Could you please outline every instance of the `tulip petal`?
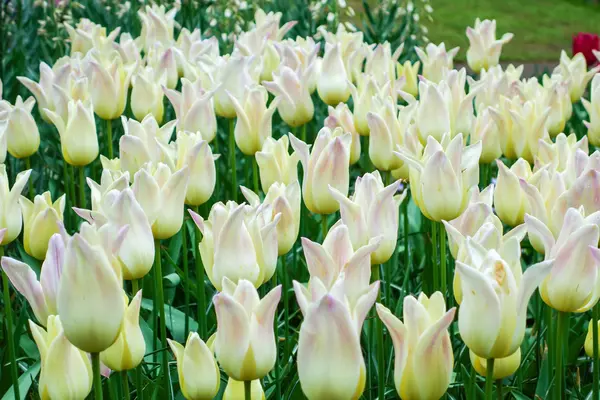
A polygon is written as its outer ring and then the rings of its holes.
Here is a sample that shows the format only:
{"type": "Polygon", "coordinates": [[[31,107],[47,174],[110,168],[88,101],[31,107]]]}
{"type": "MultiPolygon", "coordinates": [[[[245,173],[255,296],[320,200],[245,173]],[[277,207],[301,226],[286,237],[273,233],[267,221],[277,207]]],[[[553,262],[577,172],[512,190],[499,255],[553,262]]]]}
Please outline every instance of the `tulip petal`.
{"type": "Polygon", "coordinates": [[[27,264],[8,257],[2,257],[1,263],[2,268],[17,291],[24,296],[30,305],[36,317],[41,324],[45,326],[49,312],[44,295],[43,289],[37,278],[36,274],[27,264]]]}

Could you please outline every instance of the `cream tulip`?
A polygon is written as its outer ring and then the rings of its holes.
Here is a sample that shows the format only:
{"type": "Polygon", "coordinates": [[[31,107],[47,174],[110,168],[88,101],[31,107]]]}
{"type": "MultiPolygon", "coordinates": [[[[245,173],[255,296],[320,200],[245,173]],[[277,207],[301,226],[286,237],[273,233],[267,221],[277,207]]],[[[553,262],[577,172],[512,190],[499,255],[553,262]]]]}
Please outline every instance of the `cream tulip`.
{"type": "Polygon", "coordinates": [[[36,195],[33,202],[23,196],[19,199],[22,212],[24,228],[23,245],[26,253],[39,260],[43,260],[46,255],[50,238],[59,231],[58,224],[62,222],[64,217],[64,211],[66,199],[64,194],[53,203],[50,192],[46,192],[41,195],[36,195]]]}
{"type": "Polygon", "coordinates": [[[192,206],[198,206],[206,203],[213,194],[216,182],[216,170],[215,161],[220,156],[214,156],[208,142],[202,138],[200,133],[180,132],[177,135],[176,145],[177,149],[177,158],[176,169],[179,170],[186,166],[190,169],[190,177],[185,196],[185,203],[192,206]]]}
{"type": "Polygon", "coordinates": [[[14,106],[0,98],[0,121],[5,119],[6,126],[3,128],[8,151],[14,158],[26,158],[31,156],[37,152],[40,144],[40,137],[38,128],[31,112],[35,104],[35,99],[31,96],[25,101],[22,100],[21,96],[17,96],[14,106]]]}
{"type": "Polygon", "coordinates": [[[212,89],[215,90],[214,101],[216,115],[227,118],[236,118],[236,110],[231,100],[232,96],[239,102],[243,101],[247,87],[251,86],[256,83],[258,78],[254,68],[255,58],[250,56],[231,55],[233,56],[224,56],[217,60],[214,77],[210,77],[213,81],[212,89]]]}
{"type": "MultiPolygon", "coordinates": [[[[362,136],[366,136],[370,135],[370,129],[367,116],[369,112],[375,111],[377,108],[381,108],[378,103],[377,107],[374,103],[376,98],[386,99],[382,89],[371,75],[365,74],[360,74],[357,80],[357,85],[350,84],[350,88],[353,104],[353,111],[354,125],[358,133],[362,136]]],[[[392,99],[397,98],[397,96],[394,92],[392,99]]]]}
{"type": "Polygon", "coordinates": [[[414,97],[417,97],[419,93],[418,90],[418,73],[421,63],[418,61],[412,64],[408,59],[404,64],[396,63],[396,71],[398,79],[404,78],[405,83],[402,89],[404,92],[408,93],[414,97]]]}
{"type": "Polygon", "coordinates": [[[109,63],[105,64],[92,56],[88,62],[89,70],[86,74],[90,82],[91,94],[94,112],[101,118],[105,120],[110,120],[118,118],[122,115],[125,110],[127,99],[127,95],[133,73],[137,66],[136,64],[125,66],[120,56],[115,56],[109,63]]]}
{"type": "Polygon", "coordinates": [[[270,187],[277,182],[285,184],[286,186],[298,180],[297,167],[299,159],[298,153],[294,152],[290,155],[288,152],[289,144],[289,137],[286,134],[277,140],[271,138],[267,138],[261,151],[256,153],[255,155],[259,170],[261,185],[264,193],[268,193],[270,187]]]}
{"type": "Polygon", "coordinates": [[[583,121],[587,129],[587,135],[591,144],[595,146],[600,146],[600,74],[596,74],[592,80],[590,92],[590,97],[589,101],[583,97],[581,100],[589,116],[589,121],[583,121]]]}
{"type": "Polygon", "coordinates": [[[423,70],[422,75],[428,80],[437,83],[444,79],[447,72],[453,68],[453,58],[458,52],[459,48],[457,47],[447,51],[443,42],[439,45],[429,43],[424,50],[419,47],[415,47],[415,50],[423,65],[423,70]]]}
{"type": "Polygon", "coordinates": [[[317,91],[322,101],[329,105],[334,106],[341,102],[346,102],[350,96],[350,87],[348,83],[349,76],[345,68],[342,56],[341,44],[330,45],[332,44],[326,44],[325,53],[322,63],[320,74],[317,83],[317,91]]]}
{"type": "Polygon", "coordinates": [[[71,100],[68,104],[67,120],[65,120],[53,111],[46,109],[45,112],[55,126],[58,131],[60,138],[62,154],[65,161],[74,166],[84,166],[89,164],[95,160],[99,153],[99,147],[95,121],[94,116],[94,108],[91,103],[84,103],[79,100],[75,101],[71,100]]]}
{"type": "Polygon", "coordinates": [[[262,85],[278,99],[277,110],[283,121],[292,127],[296,127],[301,126],[311,121],[314,115],[314,105],[310,93],[310,88],[308,78],[316,68],[314,59],[303,71],[299,69],[295,70],[287,66],[281,66],[278,71],[273,72],[272,77],[273,80],[268,82],[263,81],[262,85]]]}
{"type": "Polygon", "coordinates": [[[482,69],[489,70],[489,68],[498,64],[503,45],[511,41],[514,35],[511,33],[505,33],[500,39],[496,39],[496,21],[486,19],[482,21],[476,17],[474,28],[467,27],[466,34],[470,42],[469,48],[467,51],[467,61],[470,67],[475,73],[479,74],[482,69]]]}
{"type": "MultiPolygon", "coordinates": [[[[594,357],[594,353],[593,346],[594,348],[593,335],[593,324],[594,320],[593,319],[589,321],[588,328],[584,344],[584,348],[585,352],[588,357],[594,357]]],[[[599,326],[600,329],[600,321],[596,321],[596,322],[599,326]]]]}
{"type": "Polygon", "coordinates": [[[146,68],[151,68],[154,72],[154,76],[164,79],[163,83],[168,89],[173,89],[177,86],[179,79],[179,65],[183,56],[176,47],[169,47],[165,48],[162,44],[155,44],[146,55],[146,68]]]}
{"type": "Polygon", "coordinates": [[[273,325],[276,309],[281,297],[281,285],[277,286],[261,299],[252,283],[246,280],[241,280],[236,284],[224,277],[222,284],[223,291],[217,294],[213,300],[217,317],[217,331],[214,344],[217,360],[226,373],[232,378],[239,381],[249,381],[264,378],[274,366],[277,355],[277,349],[273,325]]]}
{"type": "MultiPolygon", "coordinates": [[[[237,400],[243,398],[245,394],[244,382],[239,381],[229,378],[226,388],[223,394],[223,400],[237,400]]],[[[261,385],[261,381],[257,379],[252,381],[251,386],[251,400],[264,400],[266,399],[264,391],[261,385]]]]}
{"type": "Polygon", "coordinates": [[[419,84],[419,92],[420,98],[415,117],[415,123],[420,140],[423,144],[427,143],[428,137],[431,136],[439,142],[445,133],[451,132],[451,120],[449,107],[450,105],[444,96],[444,90],[445,82],[441,83],[439,86],[430,82],[422,81],[419,84]],[[432,115],[436,115],[436,118],[431,118],[432,115]]]}
{"type": "Polygon", "coordinates": [[[440,292],[436,292],[429,298],[422,292],[417,299],[411,295],[404,298],[404,322],[400,321],[392,312],[381,304],[377,304],[377,313],[379,317],[386,326],[392,339],[395,354],[394,369],[394,383],[397,391],[401,398],[408,400],[437,399],[442,397],[446,391],[451,381],[454,358],[448,328],[453,320],[457,309],[453,308],[446,312],[446,307],[443,296],[440,292]]]}
{"type": "Polygon", "coordinates": [[[142,23],[142,27],[140,37],[143,47],[147,52],[156,42],[165,46],[172,45],[174,34],[175,17],[178,10],[175,6],[167,11],[164,5],[147,5],[144,10],[140,9],[137,13],[142,23]]]}
{"type": "Polygon", "coordinates": [[[212,351],[208,347],[196,332],[190,332],[186,341],[185,347],[173,340],[167,339],[170,347],[177,361],[177,370],[179,378],[179,384],[184,398],[190,400],[211,400],[218,394],[220,383],[220,371],[212,351]]]}
{"type": "MultiPolygon", "coordinates": [[[[495,359],[492,376],[494,380],[501,380],[514,374],[520,366],[521,362],[521,351],[520,348],[510,356],[503,358],[495,359]]],[[[487,377],[487,360],[478,356],[470,350],[469,352],[470,359],[474,369],[480,376],[487,377]]]]}
{"type": "Polygon", "coordinates": [[[150,67],[147,67],[134,74],[131,80],[132,87],[130,105],[135,118],[140,121],[149,115],[153,116],[160,125],[164,116],[163,93],[162,86],[166,83],[164,73],[159,75],[158,71],[150,67]]]}
{"type": "Polygon", "coordinates": [[[348,132],[352,134],[352,140],[350,152],[350,165],[355,164],[359,160],[361,153],[360,137],[355,127],[353,115],[346,103],[339,103],[335,108],[330,106],[328,108],[328,116],[324,122],[324,126],[332,130],[338,127],[342,128],[344,133],[348,132]]]}
{"type": "Polygon", "coordinates": [[[16,239],[20,234],[22,226],[22,216],[21,209],[19,205],[19,201],[20,195],[26,185],[32,170],[23,171],[18,174],[15,180],[13,187],[9,189],[9,178],[6,169],[6,165],[0,163],[0,229],[5,229],[7,230],[0,245],[7,245],[16,239]]]}
{"type": "Polygon", "coordinates": [[[560,63],[553,72],[553,78],[564,82],[568,82],[571,101],[573,103],[577,102],[582,96],[589,82],[600,70],[600,66],[597,66],[588,71],[586,60],[582,53],[577,53],[571,59],[563,49],[560,56],[560,63]]]}
{"type": "Polygon", "coordinates": [[[352,136],[349,132],[339,136],[335,135],[333,131],[328,128],[322,128],[319,132],[312,148],[309,153],[309,145],[290,134],[291,145],[298,154],[303,167],[304,178],[303,183],[303,194],[304,202],[309,211],[319,214],[329,214],[339,210],[339,205],[329,192],[328,187],[333,187],[346,196],[349,186],[349,167],[350,149],[352,136]]]}
{"type": "Polygon", "coordinates": [[[220,291],[222,282],[225,277],[234,282],[242,280],[247,280],[257,287],[270,280],[275,272],[277,262],[278,246],[277,225],[281,216],[273,216],[272,205],[266,205],[253,209],[243,204],[238,206],[235,202],[219,203],[214,204],[207,220],[192,211],[189,212],[203,236],[202,240],[199,245],[199,250],[207,276],[215,288],[220,291]]]}
{"type": "Polygon", "coordinates": [[[527,197],[522,190],[519,181],[523,180],[527,181],[532,175],[531,168],[525,159],[519,159],[509,169],[501,160],[497,160],[498,172],[496,187],[494,194],[494,206],[498,216],[502,222],[510,226],[515,226],[523,223],[527,205],[528,207],[527,197]]]}
{"type": "MultiPolygon", "coordinates": [[[[74,28],[65,22],[64,24],[71,42],[70,54],[73,55],[77,53],[85,54],[94,47],[94,39],[101,37],[106,38],[106,28],[99,24],[93,22],[86,18],[81,18],[74,28]]],[[[114,39],[118,33],[119,32],[111,33],[112,38],[114,39]]]]}
{"type": "Polygon", "coordinates": [[[390,42],[385,42],[376,45],[375,49],[367,56],[365,64],[365,73],[372,75],[379,86],[382,86],[391,81],[396,81],[396,63],[402,52],[405,44],[401,44],[392,54],[390,42]]]}
{"type": "Polygon", "coordinates": [[[7,121],[3,120],[0,120],[0,164],[4,164],[6,159],[7,151],[7,138],[6,131],[7,121]]]}
{"type": "Polygon", "coordinates": [[[482,113],[478,114],[476,118],[473,121],[473,125],[471,129],[471,142],[474,143],[481,141],[482,145],[482,153],[480,159],[480,164],[489,164],[502,156],[502,150],[500,144],[500,138],[498,129],[495,122],[491,116],[489,110],[485,109],[482,113]]]}

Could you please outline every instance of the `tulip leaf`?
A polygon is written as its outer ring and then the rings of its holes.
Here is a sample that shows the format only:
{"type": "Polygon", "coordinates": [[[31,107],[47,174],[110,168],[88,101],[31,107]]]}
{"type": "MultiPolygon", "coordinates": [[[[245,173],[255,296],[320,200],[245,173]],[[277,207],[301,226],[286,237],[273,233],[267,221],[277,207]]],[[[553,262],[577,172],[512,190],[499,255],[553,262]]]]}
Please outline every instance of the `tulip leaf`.
{"type": "Polygon", "coordinates": [[[181,280],[180,276],[176,273],[171,273],[163,277],[163,281],[165,282],[165,288],[174,288],[178,286],[180,284],[181,280]]]}
{"type": "MultiPolygon", "coordinates": [[[[41,366],[39,361],[34,364],[18,378],[19,386],[20,400],[24,400],[27,396],[29,390],[32,384],[36,378],[40,371],[41,366]]],[[[7,391],[2,398],[2,400],[15,400],[13,387],[11,386],[7,391]]]]}
{"type": "Polygon", "coordinates": [[[515,398],[517,400],[531,400],[530,397],[529,397],[525,395],[521,392],[517,390],[512,390],[511,393],[515,398]]]}
{"type": "MultiPolygon", "coordinates": [[[[169,305],[165,304],[166,327],[170,332],[173,339],[181,343],[185,341],[185,314],[181,311],[169,305]]],[[[143,309],[150,311],[153,309],[153,304],[151,299],[143,299],[141,305],[143,309]]],[[[197,331],[198,327],[198,323],[193,318],[188,316],[189,320],[189,331],[197,331]]]]}

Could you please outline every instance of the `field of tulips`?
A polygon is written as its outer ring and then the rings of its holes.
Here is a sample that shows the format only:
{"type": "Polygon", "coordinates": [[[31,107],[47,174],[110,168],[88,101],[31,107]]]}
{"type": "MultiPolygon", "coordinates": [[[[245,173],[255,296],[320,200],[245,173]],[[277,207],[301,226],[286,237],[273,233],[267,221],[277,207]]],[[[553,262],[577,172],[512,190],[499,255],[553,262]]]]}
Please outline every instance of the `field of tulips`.
{"type": "Polygon", "coordinates": [[[0,235],[2,281],[0,395],[2,400],[161,399],[291,400],[600,399],[600,151],[600,53],[561,55],[553,72],[538,78],[521,78],[523,67],[498,65],[503,46],[510,46],[513,33],[496,34],[496,21],[477,19],[466,31],[468,50],[429,43],[419,21],[433,16],[428,1],[365,3],[360,17],[342,0],[291,2],[189,1],[161,4],[17,0],[0,3],[0,235]],[[469,68],[454,69],[453,57],[464,50],[469,68]]]}

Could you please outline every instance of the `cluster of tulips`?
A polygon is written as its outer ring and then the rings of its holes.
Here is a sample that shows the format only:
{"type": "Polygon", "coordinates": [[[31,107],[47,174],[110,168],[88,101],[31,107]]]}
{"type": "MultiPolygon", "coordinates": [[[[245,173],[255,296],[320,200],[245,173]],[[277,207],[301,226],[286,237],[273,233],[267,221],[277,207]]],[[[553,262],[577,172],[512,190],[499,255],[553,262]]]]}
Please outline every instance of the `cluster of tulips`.
{"type": "MultiPolygon", "coordinates": [[[[148,352],[138,317],[143,303],[155,313],[156,333],[162,347],[156,373],[162,389],[160,398],[172,397],[168,346],[176,359],[179,387],[185,399],[212,399],[219,391],[222,369],[229,379],[223,399],[264,399],[261,381],[279,361],[275,315],[283,292],[276,276],[286,276],[285,256],[295,248],[303,224],[311,215],[322,224],[322,244],[302,236],[301,244],[310,278],[307,283],[282,279],[286,314],[288,289],[294,291],[302,318],[297,345],[285,362],[296,363],[302,391],[309,400],[359,399],[366,387],[366,366],[361,343],[363,324],[375,305],[379,341],[386,326],[395,350],[394,386],[402,400],[441,399],[452,381],[454,360],[449,330],[458,311],[458,333],[468,348],[474,370],[486,377],[485,396],[492,397],[493,382],[514,374],[520,364],[529,300],[538,288],[544,304],[558,312],[553,348],[555,400],[565,395],[563,345],[569,314],[592,310],[600,296],[600,195],[600,153],[588,149],[600,143],[600,66],[589,71],[581,53],[570,59],[564,52],[555,71],[542,79],[520,79],[523,68],[498,66],[502,46],[511,40],[512,33],[496,40],[495,21],[478,21],[466,33],[471,43],[466,56],[474,77],[452,67],[458,48],[447,50],[444,43],[415,49],[421,62],[399,64],[402,46],[392,52],[389,43],[366,45],[360,32],[324,32],[324,49],[311,38],[283,39],[294,23],[280,24],[280,15],[257,10],[254,28],[239,35],[231,54],[220,55],[218,40],[183,29],[174,40],[175,10],[148,6],[140,12],[141,36],[110,31],[86,19],[68,27],[72,51],[53,65],[40,64],[40,82],[18,77],[36,98],[0,102],[0,162],[8,156],[28,160],[40,147],[40,134],[32,112],[36,102],[41,119],[56,126],[65,163],[65,195],[53,201],[50,193],[22,195],[32,170],[20,171],[11,187],[5,165],[0,165],[0,243],[6,247],[22,233],[25,253],[43,262],[39,276],[26,262],[2,257],[3,287],[15,396],[20,399],[8,280],[27,299],[36,321],[28,321],[41,358],[40,398],[55,400],[84,400],[93,389],[97,400],[102,398],[101,374],[132,370],[138,398],[143,398],[140,366],[148,352]],[[181,231],[187,206],[195,225],[199,332],[190,332],[185,345],[167,338],[161,243],[181,231]],[[419,295],[403,297],[403,322],[391,312],[390,269],[380,270],[398,252],[400,209],[408,194],[431,224],[431,274],[419,295]],[[229,120],[230,201],[214,203],[207,215],[200,215],[218,183],[217,117],[229,120]],[[562,132],[591,80],[591,97],[582,100],[589,115],[588,135],[580,139],[562,132]],[[85,170],[100,154],[95,114],[106,123],[101,136],[107,140],[107,155],[100,155],[102,171],[98,182],[88,175],[90,208],[86,208],[85,170]],[[253,188],[237,187],[236,147],[253,162],[253,188]],[[205,277],[218,292],[213,298],[217,332],[207,338],[205,292],[205,277]],[[330,109],[317,135],[305,129],[315,115],[314,92],[330,109]],[[521,243],[527,235],[541,262],[522,270],[521,243]],[[272,139],[272,120],[275,113],[298,134],[272,139]],[[350,169],[363,155],[372,168],[356,179],[350,196],[350,169]],[[113,154],[112,120],[121,118],[123,129],[117,159],[113,154]],[[82,220],[74,233],[65,228],[67,202],[82,220]],[[152,270],[153,299],[144,299],[139,286],[152,270]],[[177,117],[163,124],[165,95],[177,117]],[[493,162],[498,164],[497,181],[480,192],[477,184],[488,185],[493,162]],[[75,194],[72,167],[80,168],[79,199],[75,194]],[[455,270],[447,264],[447,247],[455,261],[455,270]],[[339,212],[340,219],[330,227],[328,216],[339,212]],[[236,203],[239,189],[248,202],[236,203]],[[128,103],[133,117],[123,116],[128,103]]],[[[584,350],[594,361],[594,395],[598,396],[598,316],[594,312],[584,350]]],[[[409,253],[407,214],[403,216],[404,253],[409,253]]],[[[379,400],[386,397],[385,381],[379,380],[379,400]]],[[[381,367],[386,361],[381,347],[375,356],[381,367]]],[[[554,322],[551,316],[544,324],[551,330],[554,322]]]]}

